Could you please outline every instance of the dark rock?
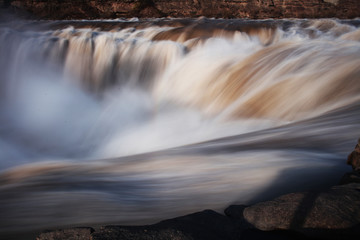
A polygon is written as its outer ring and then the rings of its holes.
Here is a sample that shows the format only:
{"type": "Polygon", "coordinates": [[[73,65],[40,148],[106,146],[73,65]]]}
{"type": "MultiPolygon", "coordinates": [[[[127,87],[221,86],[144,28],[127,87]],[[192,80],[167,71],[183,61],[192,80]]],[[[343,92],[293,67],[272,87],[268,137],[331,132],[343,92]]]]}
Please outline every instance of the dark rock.
{"type": "Polygon", "coordinates": [[[281,196],[273,200],[256,204],[245,209],[243,214],[245,219],[256,228],[264,231],[279,230],[291,230],[299,232],[308,236],[317,237],[321,236],[331,239],[341,236],[345,236],[349,238],[353,238],[358,237],[360,233],[357,227],[360,223],[360,184],[354,183],[345,185],[336,186],[327,191],[319,192],[313,192],[293,193],[281,196]]]}
{"type": "Polygon", "coordinates": [[[344,175],[341,179],[339,183],[341,185],[352,183],[360,183],[360,171],[353,171],[345,174],[344,175]]]}
{"type": "Polygon", "coordinates": [[[222,215],[210,210],[206,210],[204,211],[164,221],[153,225],[145,226],[107,226],[100,229],[100,231],[93,234],[93,240],[121,239],[142,240],[147,240],[154,239],[158,240],[167,239],[188,240],[193,239],[215,240],[232,239],[238,239],[239,235],[239,231],[230,219],[222,215]]]}
{"type": "Polygon", "coordinates": [[[244,209],[248,206],[244,205],[231,205],[224,210],[225,215],[231,218],[236,219],[243,218],[243,213],[244,209]]]}
{"type": "Polygon", "coordinates": [[[240,232],[240,239],[243,240],[298,240],[309,239],[302,234],[294,231],[281,230],[269,231],[262,231],[256,228],[245,220],[243,214],[244,210],[248,207],[245,205],[232,205],[224,210],[225,215],[227,216],[235,222],[239,228],[240,232]]]}
{"type": "Polygon", "coordinates": [[[92,228],[87,227],[84,227],[80,228],[74,228],[64,229],[46,232],[40,234],[36,239],[39,240],[65,240],[63,239],[70,240],[91,240],[91,235],[94,231],[94,229],[92,228]]]}
{"type": "Polygon", "coordinates": [[[360,140],[359,138],[358,143],[355,147],[355,150],[350,154],[349,155],[347,160],[347,164],[351,165],[354,170],[360,170],[360,140]]]}

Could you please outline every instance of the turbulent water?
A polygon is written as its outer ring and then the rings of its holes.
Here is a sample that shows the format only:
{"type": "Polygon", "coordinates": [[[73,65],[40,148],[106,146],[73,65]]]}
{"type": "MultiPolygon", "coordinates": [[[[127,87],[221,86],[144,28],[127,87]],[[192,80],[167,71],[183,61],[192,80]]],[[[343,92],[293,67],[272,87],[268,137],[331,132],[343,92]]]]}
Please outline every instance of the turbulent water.
{"type": "Polygon", "coordinates": [[[57,227],[99,224],[136,224],[153,223],[159,220],[209,208],[220,211],[231,203],[247,204],[277,196],[282,193],[331,186],[351,167],[345,165],[347,155],[353,148],[359,135],[360,121],[360,20],[345,21],[325,19],[321,20],[214,20],[202,19],[173,19],[94,21],[10,22],[0,25],[0,233],[31,231],[57,227]]]}

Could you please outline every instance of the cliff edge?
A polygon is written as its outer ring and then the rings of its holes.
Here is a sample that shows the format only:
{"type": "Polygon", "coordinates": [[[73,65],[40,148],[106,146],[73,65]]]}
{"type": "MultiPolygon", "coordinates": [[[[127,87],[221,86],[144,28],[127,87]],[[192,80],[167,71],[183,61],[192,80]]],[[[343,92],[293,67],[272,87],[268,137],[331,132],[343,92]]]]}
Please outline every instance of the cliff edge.
{"type": "Polygon", "coordinates": [[[333,17],[337,18],[348,19],[360,17],[360,1],[356,0],[61,0],[0,0],[0,5],[4,8],[10,8],[24,10],[41,19],[97,19],[120,18],[139,17],[143,18],[164,17],[198,17],[200,16],[222,18],[250,18],[255,19],[278,18],[329,18],[333,17]]]}

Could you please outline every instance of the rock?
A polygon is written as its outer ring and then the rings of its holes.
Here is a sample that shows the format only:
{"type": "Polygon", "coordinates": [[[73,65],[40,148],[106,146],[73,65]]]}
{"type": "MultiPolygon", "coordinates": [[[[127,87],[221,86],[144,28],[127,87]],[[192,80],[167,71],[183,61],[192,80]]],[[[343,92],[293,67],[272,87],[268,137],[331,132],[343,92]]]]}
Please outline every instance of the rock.
{"type": "Polygon", "coordinates": [[[304,236],[298,233],[291,231],[263,231],[256,229],[244,219],[243,214],[244,209],[248,207],[244,205],[232,205],[224,210],[225,215],[232,219],[236,224],[240,231],[240,239],[243,240],[295,240],[300,239],[304,240],[304,236]]]}
{"type": "Polygon", "coordinates": [[[246,208],[243,213],[245,220],[258,229],[265,231],[278,230],[289,230],[296,231],[311,237],[325,236],[330,239],[341,236],[355,239],[356,237],[360,236],[360,184],[356,183],[352,183],[346,185],[336,186],[327,191],[319,192],[311,192],[293,193],[281,196],[271,201],[262,202],[246,208]]]}
{"type": "Polygon", "coordinates": [[[206,210],[204,211],[164,221],[153,225],[143,226],[107,226],[102,228],[93,234],[93,240],[127,239],[136,240],[147,240],[153,239],[160,240],[164,239],[184,240],[199,239],[213,240],[234,239],[238,239],[239,231],[230,219],[222,215],[211,210],[206,210]]]}
{"type": "Polygon", "coordinates": [[[225,215],[229,217],[234,219],[238,219],[243,218],[243,213],[244,209],[248,206],[244,205],[231,205],[224,210],[225,215]]]}
{"type": "Polygon", "coordinates": [[[339,183],[341,185],[352,183],[360,183],[360,171],[353,171],[345,174],[344,175],[341,179],[339,183]]]}
{"type": "Polygon", "coordinates": [[[360,170],[360,140],[359,138],[358,143],[355,147],[355,150],[350,154],[349,155],[347,160],[347,164],[351,165],[354,170],[360,170]]]}
{"type": "Polygon", "coordinates": [[[348,18],[360,17],[360,1],[356,0],[329,0],[325,1],[313,0],[256,0],[246,0],[242,1],[236,0],[208,0],[204,1],[200,0],[94,0],[90,1],[84,0],[64,0],[60,1],[50,0],[4,0],[2,6],[11,6],[26,10],[41,18],[54,19],[83,19],[106,18],[131,17],[146,17],[148,18],[161,16],[178,17],[197,17],[201,16],[223,18],[258,18],[262,19],[271,18],[323,18],[327,17],[348,18]]]}
{"type": "Polygon", "coordinates": [[[37,240],[65,240],[63,239],[72,240],[91,240],[91,235],[94,231],[94,229],[92,228],[86,227],[83,227],[79,228],[74,228],[64,229],[46,232],[40,234],[36,239],[37,240]]]}

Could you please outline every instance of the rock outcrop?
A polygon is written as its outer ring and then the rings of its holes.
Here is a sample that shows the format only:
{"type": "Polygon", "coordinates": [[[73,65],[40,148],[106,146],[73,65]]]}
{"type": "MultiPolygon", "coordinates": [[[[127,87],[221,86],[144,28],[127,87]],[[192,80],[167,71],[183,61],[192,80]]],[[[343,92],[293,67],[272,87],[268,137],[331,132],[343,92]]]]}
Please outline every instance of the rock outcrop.
{"type": "Polygon", "coordinates": [[[354,151],[349,155],[347,160],[347,164],[351,165],[352,167],[355,171],[360,170],[360,140],[359,138],[358,143],[355,147],[354,151]]]}
{"type": "Polygon", "coordinates": [[[341,185],[352,183],[360,183],[360,171],[351,171],[353,172],[349,172],[345,174],[342,178],[339,183],[341,185]]]}
{"type": "Polygon", "coordinates": [[[279,230],[289,230],[296,231],[309,236],[314,237],[330,235],[326,237],[332,237],[335,231],[338,236],[354,237],[359,234],[360,220],[360,184],[356,183],[333,187],[329,190],[320,192],[313,192],[293,193],[281,196],[273,200],[256,204],[245,209],[243,213],[245,219],[256,228],[264,231],[279,230]]]}
{"type": "Polygon", "coordinates": [[[65,0],[61,1],[49,0],[2,0],[0,3],[5,8],[10,6],[25,10],[40,18],[51,19],[83,19],[133,17],[143,17],[147,18],[154,17],[197,17],[201,16],[223,18],[253,18],[257,19],[272,18],[326,18],[330,17],[343,18],[354,18],[360,16],[360,1],[356,0],[250,0],[65,0]]]}
{"type": "Polygon", "coordinates": [[[330,239],[336,239],[340,238],[349,239],[357,239],[360,234],[360,174],[359,169],[360,157],[360,139],[353,152],[349,155],[347,163],[353,166],[354,172],[346,173],[340,181],[341,185],[335,186],[328,190],[294,193],[287,194],[270,201],[262,202],[249,207],[238,206],[233,206],[227,209],[227,216],[235,215],[239,218],[243,217],[250,224],[257,229],[264,231],[283,230],[295,231],[310,237],[330,239]]]}

